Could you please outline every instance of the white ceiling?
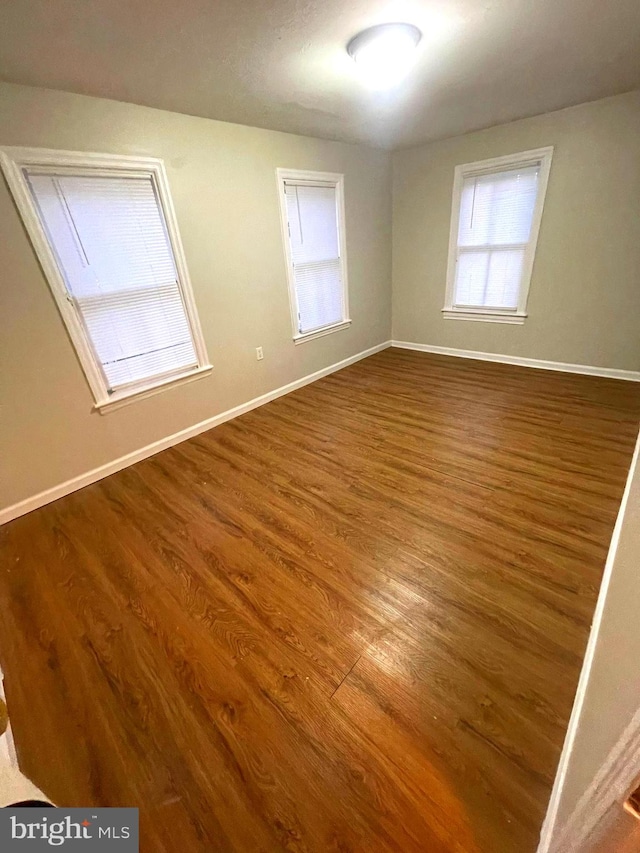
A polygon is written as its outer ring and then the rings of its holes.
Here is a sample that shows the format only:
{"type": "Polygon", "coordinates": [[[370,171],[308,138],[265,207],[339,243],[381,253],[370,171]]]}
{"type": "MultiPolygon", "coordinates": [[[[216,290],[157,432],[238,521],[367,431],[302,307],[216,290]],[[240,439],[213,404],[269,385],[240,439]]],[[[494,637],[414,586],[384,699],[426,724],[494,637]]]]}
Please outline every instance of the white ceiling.
{"type": "Polygon", "coordinates": [[[552,110],[640,87],[640,0],[396,0],[84,0],[1,0],[0,77],[7,81],[61,89],[256,126],[393,148],[437,139],[552,110]],[[424,35],[411,76],[393,92],[382,94],[368,91],[344,48],[350,37],[371,24],[402,19],[419,25],[424,35]]]}

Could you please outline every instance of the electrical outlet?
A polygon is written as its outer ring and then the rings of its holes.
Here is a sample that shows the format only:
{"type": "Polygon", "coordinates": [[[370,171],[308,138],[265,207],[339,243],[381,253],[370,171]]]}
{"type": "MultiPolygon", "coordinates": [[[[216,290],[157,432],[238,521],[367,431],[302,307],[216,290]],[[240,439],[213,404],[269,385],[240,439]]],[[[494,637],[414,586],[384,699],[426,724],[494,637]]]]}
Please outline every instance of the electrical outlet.
{"type": "Polygon", "coordinates": [[[257,360],[261,360],[264,358],[263,349],[262,347],[257,347],[256,350],[256,356],[257,360]]]}

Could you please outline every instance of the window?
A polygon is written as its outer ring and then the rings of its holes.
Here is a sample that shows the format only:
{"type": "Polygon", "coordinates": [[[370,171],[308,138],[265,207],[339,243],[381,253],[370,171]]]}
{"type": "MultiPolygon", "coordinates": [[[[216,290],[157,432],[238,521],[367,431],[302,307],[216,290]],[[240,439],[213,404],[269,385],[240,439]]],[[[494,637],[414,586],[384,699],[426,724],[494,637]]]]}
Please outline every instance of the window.
{"type": "Polygon", "coordinates": [[[277,172],[280,197],[294,342],[299,343],[345,328],[349,325],[344,216],[343,176],[334,174],[279,170],[277,172]]]}
{"type": "Polygon", "coordinates": [[[167,385],[194,379],[211,371],[200,329],[163,165],[159,160],[26,149],[4,148],[0,154],[4,171],[95,398],[96,408],[102,411],[114,408],[135,397],[148,396],[167,385]]]}
{"type": "Polygon", "coordinates": [[[546,148],[505,157],[458,166],[455,170],[446,297],[444,317],[448,319],[482,320],[507,323],[523,323],[526,316],[527,299],[553,149],[546,148]]]}

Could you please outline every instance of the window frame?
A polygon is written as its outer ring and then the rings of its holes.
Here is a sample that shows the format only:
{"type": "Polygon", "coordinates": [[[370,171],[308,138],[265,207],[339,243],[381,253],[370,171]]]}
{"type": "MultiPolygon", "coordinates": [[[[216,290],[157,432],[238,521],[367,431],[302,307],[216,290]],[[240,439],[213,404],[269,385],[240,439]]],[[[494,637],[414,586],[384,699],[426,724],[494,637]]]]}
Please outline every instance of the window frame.
{"type": "Polygon", "coordinates": [[[444,319],[450,319],[519,324],[523,324],[527,316],[527,304],[538,239],[545,201],[554,147],[549,146],[513,154],[455,166],[453,188],[445,300],[442,311],[444,319]],[[525,250],[517,308],[457,306],[455,302],[455,286],[458,251],[458,235],[463,183],[466,178],[496,173],[519,167],[528,167],[540,164],[538,190],[534,210],[529,240],[525,250]]]}
{"type": "Polygon", "coordinates": [[[10,146],[0,146],[0,161],[7,183],[81,365],[94,399],[94,410],[104,413],[178,385],[193,381],[209,374],[212,370],[202,332],[163,160],[155,158],[10,146]],[[176,267],[178,282],[191,332],[198,365],[194,369],[139,381],[109,392],[102,366],[69,291],[40,219],[23,170],[35,167],[45,173],[83,175],[113,177],[150,176],[165,224],[176,267]]]}
{"type": "Polygon", "coordinates": [[[348,328],[352,322],[350,318],[348,284],[344,189],[344,174],[279,168],[276,171],[280,209],[280,217],[286,267],[293,341],[297,345],[348,328]],[[342,283],[342,296],[343,316],[340,321],[305,333],[299,331],[298,307],[288,222],[285,188],[286,181],[305,185],[331,187],[336,190],[336,207],[342,283]]]}

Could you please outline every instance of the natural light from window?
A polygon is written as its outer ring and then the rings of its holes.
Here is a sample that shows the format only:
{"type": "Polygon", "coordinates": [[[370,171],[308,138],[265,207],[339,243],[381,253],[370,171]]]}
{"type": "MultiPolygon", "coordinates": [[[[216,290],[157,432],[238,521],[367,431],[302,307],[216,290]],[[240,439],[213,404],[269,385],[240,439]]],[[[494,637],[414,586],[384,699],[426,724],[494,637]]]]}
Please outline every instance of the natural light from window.
{"type": "Polygon", "coordinates": [[[491,161],[458,167],[455,174],[452,227],[446,312],[457,314],[463,319],[495,318],[504,322],[524,320],[526,303],[551,156],[547,151],[532,157],[524,155],[494,161],[496,168],[491,168],[491,161]]]}

